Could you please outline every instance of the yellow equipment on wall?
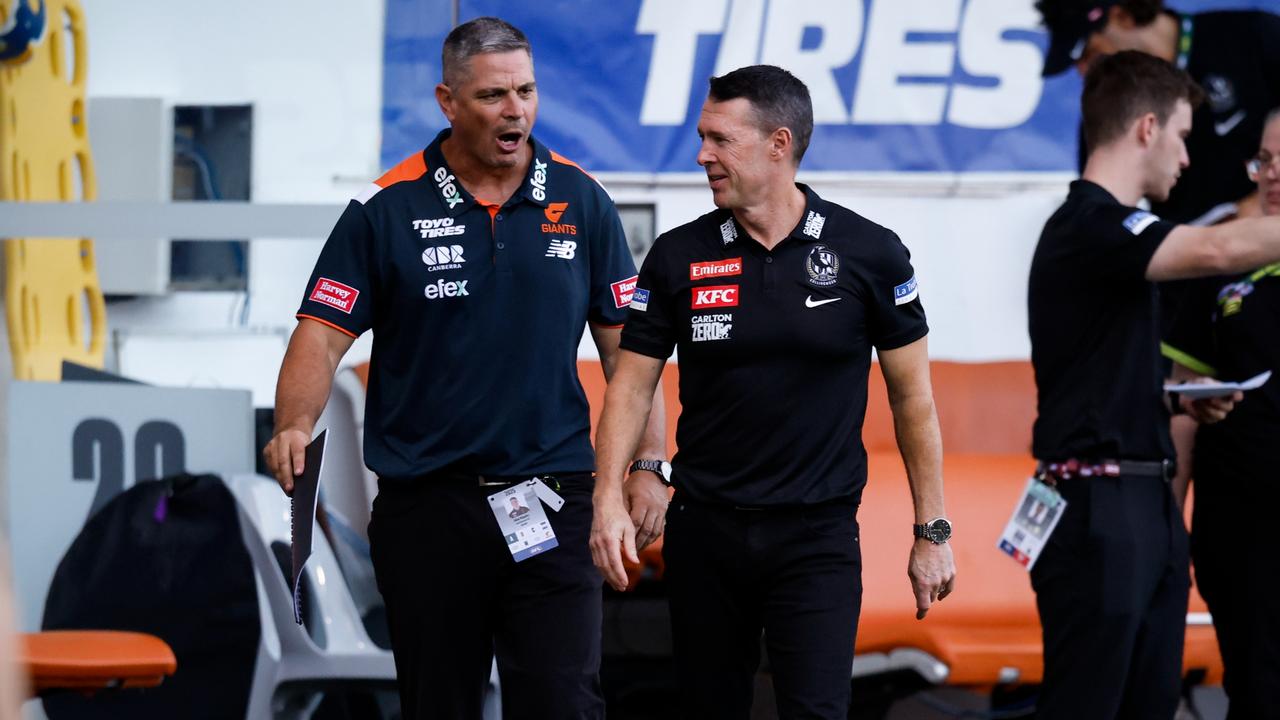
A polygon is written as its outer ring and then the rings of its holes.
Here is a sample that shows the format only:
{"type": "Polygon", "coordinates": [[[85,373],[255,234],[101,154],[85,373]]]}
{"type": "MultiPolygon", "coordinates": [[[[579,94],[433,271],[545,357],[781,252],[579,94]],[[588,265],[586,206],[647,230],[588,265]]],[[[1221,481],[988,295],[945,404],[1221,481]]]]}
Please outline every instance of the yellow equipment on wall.
{"type": "MultiPolygon", "coordinates": [[[[89,201],[97,196],[85,117],[87,56],[84,13],[79,0],[0,0],[0,201],[89,201]]],[[[16,380],[58,380],[63,359],[102,368],[106,333],[105,306],[96,271],[91,239],[16,238],[5,241],[5,309],[16,380]]]]}

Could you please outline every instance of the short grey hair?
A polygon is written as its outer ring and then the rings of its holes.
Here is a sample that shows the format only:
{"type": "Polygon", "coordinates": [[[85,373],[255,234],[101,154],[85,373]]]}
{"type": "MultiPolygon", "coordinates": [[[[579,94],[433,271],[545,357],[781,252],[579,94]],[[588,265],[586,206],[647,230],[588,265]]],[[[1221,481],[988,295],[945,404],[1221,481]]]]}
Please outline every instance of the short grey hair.
{"type": "Polygon", "coordinates": [[[531,46],[525,34],[514,26],[499,18],[486,16],[474,19],[454,28],[445,39],[442,52],[442,74],[444,83],[452,88],[465,80],[470,59],[476,55],[490,53],[503,53],[522,50],[532,56],[531,46]]]}

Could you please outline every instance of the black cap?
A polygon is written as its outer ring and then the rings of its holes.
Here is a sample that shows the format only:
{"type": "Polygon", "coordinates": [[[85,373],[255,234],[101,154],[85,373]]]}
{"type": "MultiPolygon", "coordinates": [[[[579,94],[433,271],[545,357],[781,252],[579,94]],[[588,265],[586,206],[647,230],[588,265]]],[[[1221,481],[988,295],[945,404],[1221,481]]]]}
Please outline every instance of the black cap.
{"type": "Polygon", "coordinates": [[[1059,74],[1073,65],[1080,58],[1089,36],[1106,25],[1109,8],[1117,4],[1119,0],[1098,0],[1093,3],[1085,6],[1078,17],[1065,18],[1054,23],[1048,27],[1050,40],[1043,67],[1042,76],[1047,77],[1059,74]]]}

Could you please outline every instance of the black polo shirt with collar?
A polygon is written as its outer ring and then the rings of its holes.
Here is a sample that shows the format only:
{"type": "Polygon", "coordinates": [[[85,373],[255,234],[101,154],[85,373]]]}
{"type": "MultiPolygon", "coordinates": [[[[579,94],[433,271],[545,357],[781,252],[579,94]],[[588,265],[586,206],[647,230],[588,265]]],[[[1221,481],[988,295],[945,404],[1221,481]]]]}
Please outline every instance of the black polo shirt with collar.
{"type": "Polygon", "coordinates": [[[443,469],[496,476],[592,470],[588,404],[577,374],[577,348],[587,322],[605,326],[621,326],[635,283],[635,270],[616,209],[605,191],[579,167],[530,138],[534,156],[524,183],[501,207],[472,197],[448,167],[439,148],[449,131],[390,171],[349,204],[322,250],[297,316],[320,322],[355,337],[367,330],[374,331],[365,419],[365,461],[381,477],[408,479],[443,469]]]}
{"type": "Polygon", "coordinates": [[[1157,289],[1145,276],[1151,257],[1175,225],[1137,208],[1125,206],[1100,185],[1084,180],[1073,181],[1066,201],[1046,223],[1033,256],[1029,280],[1028,311],[1032,361],[1038,392],[1038,413],[1033,432],[1033,455],[1044,461],[1114,459],[1152,461],[1173,458],[1168,411],[1164,400],[1157,289]]]}
{"type": "MultiPolygon", "coordinates": [[[[1201,279],[1190,293],[1162,347],[1165,356],[1202,375],[1226,381],[1243,381],[1265,371],[1280,372],[1280,262],[1247,273],[1201,279]]],[[[1244,397],[1221,422],[1201,425],[1197,433],[1194,458],[1197,478],[1209,475],[1244,487],[1257,483],[1274,486],[1275,439],[1280,436],[1280,379],[1274,377],[1261,387],[1244,393],[1244,397]]],[[[1197,486],[1197,493],[1221,491],[1206,484],[1197,486]]]]}
{"type": "Polygon", "coordinates": [[[908,252],[894,233],[838,205],[821,200],[808,186],[800,185],[808,204],[799,225],[771,251],[747,235],[728,210],[717,210],[660,236],[645,260],[620,345],[625,349],[663,360],[679,347],[681,413],[677,429],[678,452],[673,461],[673,485],[700,501],[745,506],[774,506],[817,503],[840,498],[859,499],[866,480],[866,453],[861,441],[872,347],[894,350],[924,337],[928,330],[908,252]]]}

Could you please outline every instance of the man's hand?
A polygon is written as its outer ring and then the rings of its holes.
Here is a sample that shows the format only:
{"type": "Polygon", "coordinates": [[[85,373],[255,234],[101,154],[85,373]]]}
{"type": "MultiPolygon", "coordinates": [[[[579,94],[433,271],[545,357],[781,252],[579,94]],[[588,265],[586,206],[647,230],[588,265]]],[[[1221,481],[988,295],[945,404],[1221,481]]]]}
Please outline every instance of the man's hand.
{"type": "Polygon", "coordinates": [[[665,516],[669,502],[668,488],[658,475],[645,469],[631,475],[624,484],[625,502],[630,511],[630,517],[635,529],[635,542],[637,550],[642,550],[661,536],[665,526],[665,516]]]}
{"type": "Polygon", "coordinates": [[[1231,411],[1236,403],[1243,399],[1242,391],[1236,391],[1233,395],[1217,397],[1192,399],[1181,395],[1179,401],[1185,411],[1198,422],[1202,424],[1211,424],[1223,420],[1231,411]]]}
{"type": "Polygon", "coordinates": [[[265,447],[263,453],[266,466],[272,473],[286,495],[292,496],[294,476],[303,473],[305,450],[310,441],[310,435],[298,429],[286,429],[277,433],[265,447]]]}
{"type": "Polygon", "coordinates": [[[942,600],[954,590],[956,572],[950,543],[935,544],[925,538],[916,538],[909,557],[908,573],[916,600],[917,612],[916,616],[919,621],[925,617],[933,602],[942,600]]]}
{"type": "Polygon", "coordinates": [[[623,497],[615,491],[598,494],[593,500],[594,509],[591,535],[589,543],[594,563],[614,590],[622,591],[627,588],[628,582],[622,555],[635,564],[639,562],[636,550],[636,530],[624,504],[623,497]]]}

